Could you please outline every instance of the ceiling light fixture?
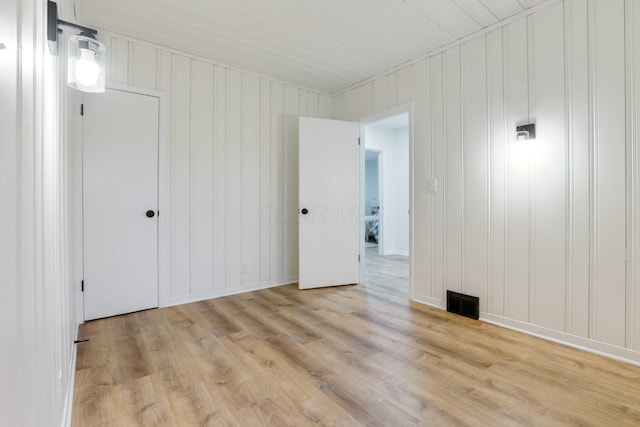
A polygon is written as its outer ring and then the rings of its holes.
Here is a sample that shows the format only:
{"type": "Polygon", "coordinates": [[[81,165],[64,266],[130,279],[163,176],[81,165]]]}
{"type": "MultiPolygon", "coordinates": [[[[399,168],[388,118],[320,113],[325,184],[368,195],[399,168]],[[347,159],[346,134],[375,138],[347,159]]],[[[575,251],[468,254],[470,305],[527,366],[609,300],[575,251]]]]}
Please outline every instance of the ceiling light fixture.
{"type": "Polygon", "coordinates": [[[101,93],[105,91],[105,45],[96,39],[97,30],[58,19],[57,6],[55,2],[48,0],[47,35],[50,52],[54,55],[58,55],[58,35],[63,31],[58,26],[66,26],[80,30],[80,34],[69,37],[67,54],[68,58],[67,75],[67,82],[69,86],[84,92],[101,93]]]}

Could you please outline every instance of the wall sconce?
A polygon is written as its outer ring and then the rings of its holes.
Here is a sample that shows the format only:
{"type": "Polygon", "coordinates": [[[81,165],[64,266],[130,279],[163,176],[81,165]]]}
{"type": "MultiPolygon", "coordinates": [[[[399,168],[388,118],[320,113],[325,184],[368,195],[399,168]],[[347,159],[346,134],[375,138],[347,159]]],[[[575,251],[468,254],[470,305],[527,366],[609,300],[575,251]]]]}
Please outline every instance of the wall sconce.
{"type": "Polygon", "coordinates": [[[516,131],[516,141],[529,140],[536,140],[536,130],[535,123],[517,126],[516,131]]]}
{"type": "Polygon", "coordinates": [[[84,92],[101,93],[105,91],[105,45],[96,39],[97,30],[58,19],[57,4],[49,0],[48,5],[47,28],[47,37],[51,54],[58,55],[58,34],[63,31],[58,26],[68,26],[81,31],[79,35],[74,35],[69,38],[68,47],[67,84],[71,87],[84,92]]]}

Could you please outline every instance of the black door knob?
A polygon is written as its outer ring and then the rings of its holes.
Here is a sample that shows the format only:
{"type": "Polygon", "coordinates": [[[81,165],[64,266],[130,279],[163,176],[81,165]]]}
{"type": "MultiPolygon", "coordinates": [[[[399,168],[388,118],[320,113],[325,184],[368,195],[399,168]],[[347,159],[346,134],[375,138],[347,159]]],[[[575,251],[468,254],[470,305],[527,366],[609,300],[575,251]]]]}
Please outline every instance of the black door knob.
{"type": "Polygon", "coordinates": [[[155,211],[153,210],[150,210],[146,211],[146,216],[149,218],[151,218],[155,216],[155,211]]]}
{"type": "Polygon", "coordinates": [[[305,215],[309,212],[308,209],[304,208],[301,210],[301,212],[304,216],[305,215]]]}

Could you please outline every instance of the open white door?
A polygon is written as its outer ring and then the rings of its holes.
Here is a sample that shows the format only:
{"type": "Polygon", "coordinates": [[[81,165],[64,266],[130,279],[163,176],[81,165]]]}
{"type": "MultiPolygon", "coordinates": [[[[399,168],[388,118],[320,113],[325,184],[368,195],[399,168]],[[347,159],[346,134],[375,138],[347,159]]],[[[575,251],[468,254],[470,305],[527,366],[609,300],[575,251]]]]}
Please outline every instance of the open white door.
{"type": "Polygon", "coordinates": [[[158,306],[158,272],[157,230],[159,98],[123,91],[109,89],[103,94],[84,94],[83,139],[83,210],[84,232],[84,299],[85,321],[151,308],[158,306]]]}
{"type": "Polygon", "coordinates": [[[359,283],[360,217],[360,172],[359,123],[301,117],[299,126],[299,288],[304,289],[359,283]]]}

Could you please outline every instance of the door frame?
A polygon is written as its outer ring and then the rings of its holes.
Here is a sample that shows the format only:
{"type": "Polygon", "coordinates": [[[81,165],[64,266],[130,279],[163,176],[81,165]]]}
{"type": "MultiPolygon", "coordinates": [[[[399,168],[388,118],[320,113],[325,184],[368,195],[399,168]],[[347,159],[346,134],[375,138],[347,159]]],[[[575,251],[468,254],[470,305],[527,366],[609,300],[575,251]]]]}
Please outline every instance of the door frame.
{"type": "MultiPolygon", "coordinates": [[[[364,212],[365,202],[364,196],[365,186],[365,176],[364,178],[366,137],[365,126],[371,123],[392,116],[404,113],[408,113],[409,123],[409,160],[409,258],[409,287],[408,299],[412,299],[414,294],[414,275],[413,268],[414,238],[413,234],[414,226],[414,190],[415,186],[413,173],[414,167],[414,108],[413,101],[399,106],[367,115],[359,119],[361,140],[360,149],[360,166],[361,170],[360,183],[360,199],[361,212],[364,212]]],[[[360,282],[362,283],[366,282],[365,268],[366,256],[364,237],[365,235],[364,217],[361,217],[360,236],[361,247],[360,282]]]]}
{"type": "MultiPolygon", "coordinates": [[[[158,264],[158,307],[167,306],[167,301],[170,296],[170,227],[171,223],[170,194],[170,145],[169,141],[170,107],[170,95],[166,92],[111,82],[106,84],[106,89],[114,90],[155,97],[159,99],[158,158],[158,228],[157,232],[158,264]]],[[[75,222],[75,240],[77,249],[75,254],[76,270],[80,273],[80,278],[84,277],[83,214],[83,152],[84,142],[82,117],[74,112],[80,112],[80,106],[84,101],[83,94],[71,95],[73,107],[71,114],[79,119],[72,119],[72,138],[75,143],[75,186],[74,190],[76,201],[74,208],[74,216],[82,220],[75,222]]],[[[77,283],[76,310],[78,322],[82,324],[85,320],[84,305],[84,298],[80,283],[77,283]]]]}

